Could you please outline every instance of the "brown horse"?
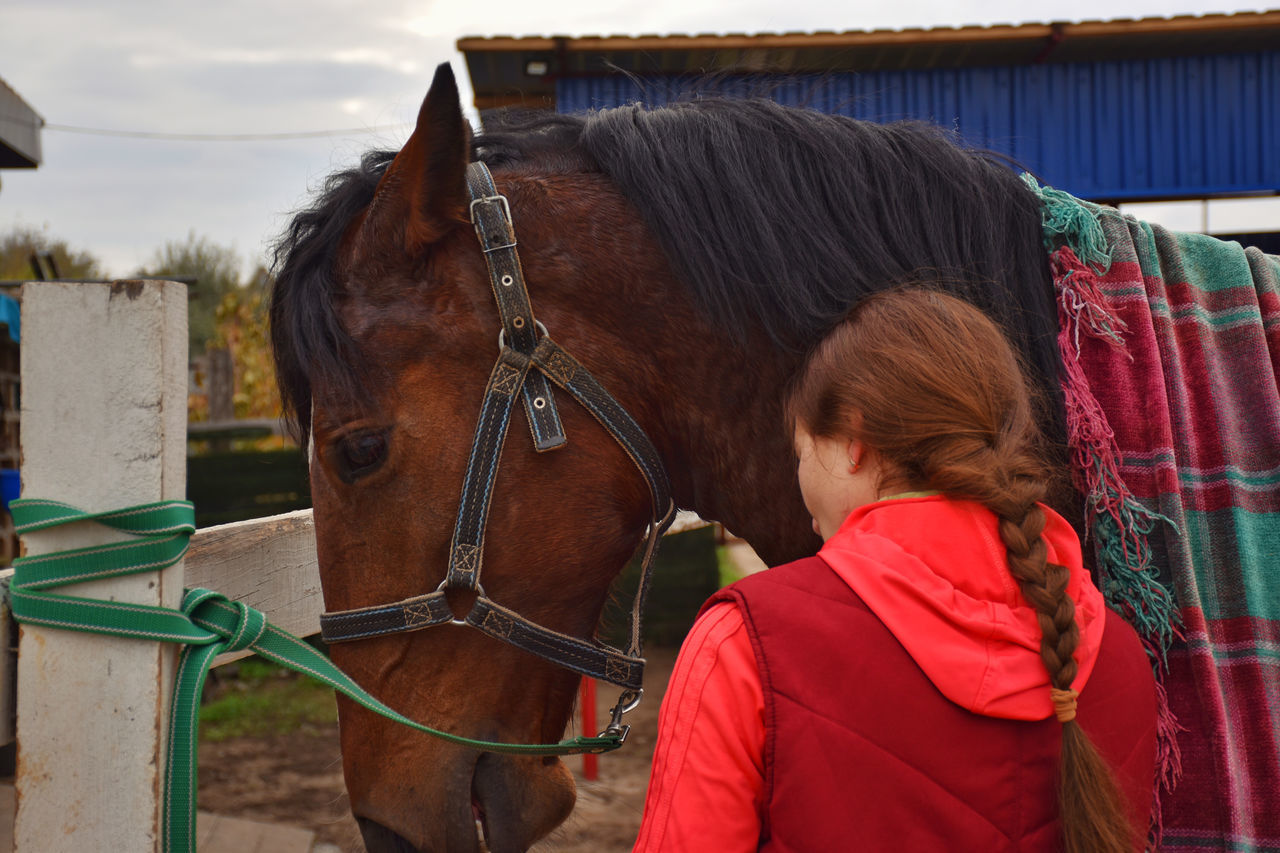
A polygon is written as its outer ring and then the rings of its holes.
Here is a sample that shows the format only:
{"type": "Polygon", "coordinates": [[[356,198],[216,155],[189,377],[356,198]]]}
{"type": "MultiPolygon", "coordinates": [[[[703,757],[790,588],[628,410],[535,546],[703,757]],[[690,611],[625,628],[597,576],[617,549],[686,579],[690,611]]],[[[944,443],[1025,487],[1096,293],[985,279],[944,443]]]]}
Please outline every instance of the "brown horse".
{"type": "MultiPolygon", "coordinates": [[[[923,125],[874,125],[754,102],[698,101],[663,110],[622,109],[585,118],[546,116],[510,121],[472,140],[448,66],[441,66],[401,152],[368,154],[360,167],[332,177],[320,201],[296,219],[279,248],[271,327],[279,379],[300,436],[312,440],[311,485],[326,606],[335,612],[408,599],[436,589],[445,574],[464,472],[501,326],[482,249],[470,220],[466,169],[472,158],[486,162],[509,206],[535,317],[627,410],[653,442],[669,475],[674,501],[745,536],[770,565],[811,553],[819,546],[800,498],[779,400],[804,351],[864,293],[924,274],[989,310],[1020,345],[1051,402],[1058,401],[1053,299],[1036,201],[1009,169],[923,125]]],[[[610,586],[652,519],[650,494],[631,459],[588,411],[557,389],[567,445],[541,454],[532,446],[519,405],[501,459],[482,556],[484,593],[546,628],[579,639],[593,636],[610,586]]],[[[563,821],[575,802],[572,775],[558,759],[497,756],[434,740],[339,701],[344,768],[353,809],[370,850],[476,851],[478,817],[494,853],[524,850],[563,821]]],[[[475,630],[447,624],[332,646],[333,660],[381,700],[429,725],[469,737],[528,744],[556,741],[569,721],[579,676],[475,630]]],[[[463,615],[474,595],[450,593],[452,611],[463,615]]]]}

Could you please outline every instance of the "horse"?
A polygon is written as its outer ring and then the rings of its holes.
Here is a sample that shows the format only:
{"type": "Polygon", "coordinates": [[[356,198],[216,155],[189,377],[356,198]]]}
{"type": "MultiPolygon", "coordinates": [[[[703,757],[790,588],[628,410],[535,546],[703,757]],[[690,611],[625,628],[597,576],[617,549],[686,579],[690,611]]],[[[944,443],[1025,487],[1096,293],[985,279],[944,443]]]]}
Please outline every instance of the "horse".
{"type": "MultiPolygon", "coordinates": [[[[438,67],[410,138],[399,151],[370,151],[357,166],[331,175],[313,206],[297,214],[278,245],[269,322],[278,380],[295,436],[307,447],[324,600],[338,629],[332,660],[375,696],[426,724],[464,737],[520,744],[553,742],[568,726],[582,667],[510,641],[511,627],[589,655],[611,582],[641,541],[665,525],[663,500],[725,524],[772,566],[812,553],[820,546],[800,496],[780,402],[804,355],[861,297],[887,287],[926,280],[976,304],[1002,325],[1041,392],[1048,452],[1063,472],[1053,501],[1086,532],[1090,508],[1068,477],[1071,398],[1064,397],[1057,274],[1044,238],[1044,200],[997,156],[963,146],[940,129],[921,123],[875,124],[753,100],[694,99],[657,110],[635,105],[582,116],[513,114],[472,135],[448,64],[438,67]],[[455,546],[464,527],[476,534],[460,559],[455,546]],[[501,630],[474,630],[496,612],[501,630]],[[528,297],[509,301],[510,277],[528,297]]],[[[556,756],[501,754],[425,737],[338,698],[343,764],[351,805],[368,849],[432,851],[523,851],[566,819],[576,798],[571,774],[556,756]]],[[[600,668],[633,663],[633,656],[602,652],[600,668]]]]}

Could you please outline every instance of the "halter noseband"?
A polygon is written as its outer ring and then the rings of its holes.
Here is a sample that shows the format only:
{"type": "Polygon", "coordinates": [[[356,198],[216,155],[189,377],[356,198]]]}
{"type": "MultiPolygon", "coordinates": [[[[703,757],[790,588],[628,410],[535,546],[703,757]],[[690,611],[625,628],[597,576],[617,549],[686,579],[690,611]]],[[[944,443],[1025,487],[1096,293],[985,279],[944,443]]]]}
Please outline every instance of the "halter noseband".
{"type": "Polygon", "coordinates": [[[640,702],[644,662],[641,655],[640,619],[649,585],[656,546],[677,512],[662,462],[650,439],[630,415],[581,364],[552,340],[542,325],[534,319],[521,266],[507,199],[498,193],[486,164],[474,161],[467,170],[471,217],[481,244],[502,323],[498,357],[487,384],[462,487],[446,577],[434,592],[389,604],[326,613],[321,616],[321,635],[327,643],[351,641],[445,624],[466,625],[565,668],[624,688],[606,732],[626,735],[620,716],[640,702]],[[625,653],[594,640],[583,640],[545,628],[489,599],[480,584],[485,529],[493,487],[516,395],[521,395],[537,452],[559,449],[567,442],[551,389],[551,381],[574,397],[608,430],[644,476],[652,498],[652,516],[642,562],[640,584],[632,607],[629,645],[625,653]],[[445,596],[449,589],[475,592],[474,604],[464,618],[456,618],[445,596]]]}

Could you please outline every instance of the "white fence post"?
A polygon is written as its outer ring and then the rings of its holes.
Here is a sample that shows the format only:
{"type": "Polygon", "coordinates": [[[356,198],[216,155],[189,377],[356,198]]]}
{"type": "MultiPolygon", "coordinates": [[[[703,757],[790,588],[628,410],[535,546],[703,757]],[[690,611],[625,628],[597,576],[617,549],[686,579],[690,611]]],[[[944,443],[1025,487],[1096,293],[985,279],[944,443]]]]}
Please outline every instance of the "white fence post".
{"type": "MultiPolygon", "coordinates": [[[[25,285],[22,300],[22,496],[54,498],[93,511],[185,496],[185,438],[187,382],[187,290],[182,284],[154,281],[125,281],[110,283],[34,283],[25,285]]],[[[25,626],[21,630],[18,672],[18,738],[16,848],[22,851],[150,851],[160,847],[160,807],[167,715],[176,649],[166,644],[25,626]]],[[[164,571],[61,588],[70,594],[173,607],[180,603],[183,580],[181,563],[164,571]]],[[[79,524],[24,536],[28,555],[128,538],[95,525],[79,524]]]]}

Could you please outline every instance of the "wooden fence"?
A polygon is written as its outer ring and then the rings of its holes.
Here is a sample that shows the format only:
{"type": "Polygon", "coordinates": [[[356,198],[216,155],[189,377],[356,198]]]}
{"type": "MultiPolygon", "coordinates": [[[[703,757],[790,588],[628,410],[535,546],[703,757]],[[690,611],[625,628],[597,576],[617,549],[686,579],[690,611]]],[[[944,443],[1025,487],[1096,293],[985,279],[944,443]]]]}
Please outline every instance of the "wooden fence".
{"type": "MultiPolygon", "coordinates": [[[[186,496],[187,292],[182,284],[149,280],[101,283],[36,282],[25,285],[22,301],[22,440],[24,496],[53,498],[93,511],[186,496]]],[[[177,650],[176,646],[23,625],[18,648],[15,702],[13,654],[0,652],[0,744],[12,741],[15,704],[18,752],[15,845],[20,853],[96,850],[143,851],[160,850],[162,778],[169,699],[177,650]]],[[[311,512],[307,510],[197,530],[184,562],[158,572],[76,585],[59,590],[68,594],[171,607],[178,606],[184,586],[213,588],[263,611],[273,624],[299,635],[317,634],[322,605],[311,512]]],[[[122,536],[95,525],[75,524],[26,535],[23,542],[28,555],[115,541],[122,536]]],[[[695,515],[682,513],[671,533],[703,525],[695,515]]],[[[0,637],[9,636],[11,618],[6,607],[0,608],[0,637]]]]}

